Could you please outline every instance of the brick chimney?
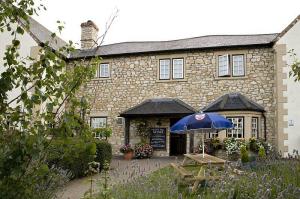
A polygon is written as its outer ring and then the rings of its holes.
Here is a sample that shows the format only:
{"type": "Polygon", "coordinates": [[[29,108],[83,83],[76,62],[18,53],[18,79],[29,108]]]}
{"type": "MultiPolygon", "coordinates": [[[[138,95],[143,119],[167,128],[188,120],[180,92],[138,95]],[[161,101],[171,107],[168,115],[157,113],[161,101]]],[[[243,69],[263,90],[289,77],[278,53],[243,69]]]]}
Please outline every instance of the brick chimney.
{"type": "Polygon", "coordinates": [[[88,21],[81,24],[81,49],[88,49],[95,48],[97,45],[96,41],[97,43],[98,32],[99,30],[97,26],[93,21],[89,20],[88,21]]]}

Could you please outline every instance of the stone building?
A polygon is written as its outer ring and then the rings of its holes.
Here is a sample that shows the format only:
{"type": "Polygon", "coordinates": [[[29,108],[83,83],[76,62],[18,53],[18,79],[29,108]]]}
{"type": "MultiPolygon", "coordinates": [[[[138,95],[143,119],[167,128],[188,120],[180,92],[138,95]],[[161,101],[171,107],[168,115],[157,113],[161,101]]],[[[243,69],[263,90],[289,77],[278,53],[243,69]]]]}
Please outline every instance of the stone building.
{"type": "Polygon", "coordinates": [[[82,49],[78,50],[71,55],[71,60],[100,56],[102,60],[95,77],[78,93],[79,97],[84,95],[92,101],[89,117],[89,121],[92,127],[109,126],[114,131],[110,141],[113,145],[114,152],[118,153],[119,147],[125,143],[134,144],[140,142],[140,138],[137,134],[137,128],[141,121],[151,130],[150,139],[155,141],[150,143],[155,147],[155,155],[163,156],[184,154],[189,151],[198,143],[199,137],[187,135],[169,134],[170,126],[184,116],[200,111],[217,112],[225,116],[233,122],[235,129],[226,131],[216,132],[206,136],[212,137],[217,136],[221,138],[230,137],[243,138],[247,139],[251,137],[262,138],[275,144],[277,139],[276,118],[277,100],[275,96],[276,81],[274,41],[278,34],[236,35],[205,36],[178,40],[154,42],[126,42],[101,46],[95,53],[94,44],[97,37],[98,27],[91,21],[82,24],[82,49]]]}

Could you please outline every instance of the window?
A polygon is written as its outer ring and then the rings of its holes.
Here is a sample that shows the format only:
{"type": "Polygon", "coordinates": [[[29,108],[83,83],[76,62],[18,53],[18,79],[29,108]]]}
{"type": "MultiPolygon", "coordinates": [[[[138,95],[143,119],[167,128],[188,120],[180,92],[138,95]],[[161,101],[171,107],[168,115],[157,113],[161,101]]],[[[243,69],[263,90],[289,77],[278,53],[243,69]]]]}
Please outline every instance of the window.
{"type": "Polygon", "coordinates": [[[170,79],[170,68],[171,66],[170,59],[163,59],[165,60],[160,60],[159,71],[159,79],[163,80],[170,79]]]}
{"type": "Polygon", "coordinates": [[[219,135],[219,131],[216,131],[209,133],[209,138],[217,138],[219,135]]]}
{"type": "Polygon", "coordinates": [[[91,117],[90,120],[90,124],[91,128],[102,128],[106,127],[107,123],[107,118],[105,117],[91,117]]]}
{"type": "Polygon", "coordinates": [[[258,135],[258,118],[256,117],[252,117],[251,124],[251,137],[252,137],[256,138],[258,135]]]}
{"type": "Polygon", "coordinates": [[[229,74],[229,55],[221,55],[223,56],[219,56],[218,59],[218,72],[219,76],[228,76],[229,74]]]}
{"type": "Polygon", "coordinates": [[[242,138],[244,137],[244,118],[242,117],[230,117],[226,119],[230,120],[233,123],[233,127],[235,128],[227,130],[227,137],[242,138]]]}
{"type": "Polygon", "coordinates": [[[183,72],[184,66],[183,59],[173,59],[173,79],[183,79],[183,75],[184,77],[183,72]]]}
{"type": "Polygon", "coordinates": [[[243,76],[245,75],[244,64],[244,56],[242,55],[233,55],[232,58],[232,64],[233,72],[233,76],[243,76]]]}
{"type": "Polygon", "coordinates": [[[107,64],[100,64],[99,66],[99,70],[96,72],[100,74],[95,74],[98,76],[96,77],[104,78],[108,78],[110,76],[109,65],[110,64],[105,63],[107,64]]]}
{"type": "MultiPolygon", "coordinates": [[[[107,118],[105,117],[94,117],[90,118],[90,124],[91,128],[105,128],[107,125],[107,118]]],[[[101,133],[95,133],[94,137],[97,138],[101,139],[102,138],[100,134],[101,133]]]]}

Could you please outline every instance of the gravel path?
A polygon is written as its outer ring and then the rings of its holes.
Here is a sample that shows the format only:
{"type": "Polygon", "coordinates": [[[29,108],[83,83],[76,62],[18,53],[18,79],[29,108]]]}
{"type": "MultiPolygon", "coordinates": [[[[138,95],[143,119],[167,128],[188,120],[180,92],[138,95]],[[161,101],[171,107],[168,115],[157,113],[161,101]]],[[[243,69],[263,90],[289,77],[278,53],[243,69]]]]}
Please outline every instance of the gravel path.
{"type": "MultiPolygon", "coordinates": [[[[109,173],[110,179],[110,184],[124,183],[133,179],[141,176],[146,175],[152,172],[168,165],[172,162],[178,161],[177,157],[156,157],[149,159],[137,160],[127,161],[120,157],[114,157],[111,163],[111,169],[109,173]]],[[[88,191],[90,187],[91,177],[84,177],[86,178],[77,179],[70,181],[64,188],[64,190],[59,193],[59,199],[79,199],[83,197],[84,193],[88,191]]],[[[100,186],[99,186],[99,182],[103,181],[103,174],[98,174],[93,176],[93,179],[98,182],[98,183],[95,182],[93,186],[93,190],[98,191],[100,186]]]]}

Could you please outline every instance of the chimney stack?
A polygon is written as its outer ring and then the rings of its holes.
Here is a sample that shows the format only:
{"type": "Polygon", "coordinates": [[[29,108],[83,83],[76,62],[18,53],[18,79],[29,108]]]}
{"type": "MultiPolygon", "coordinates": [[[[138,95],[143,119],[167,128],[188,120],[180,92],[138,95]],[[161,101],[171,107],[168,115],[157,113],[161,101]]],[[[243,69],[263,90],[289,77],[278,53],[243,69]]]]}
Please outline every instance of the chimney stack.
{"type": "Polygon", "coordinates": [[[89,20],[88,21],[81,24],[81,49],[85,50],[97,47],[97,42],[98,32],[99,30],[97,26],[93,21],[89,20]]]}

